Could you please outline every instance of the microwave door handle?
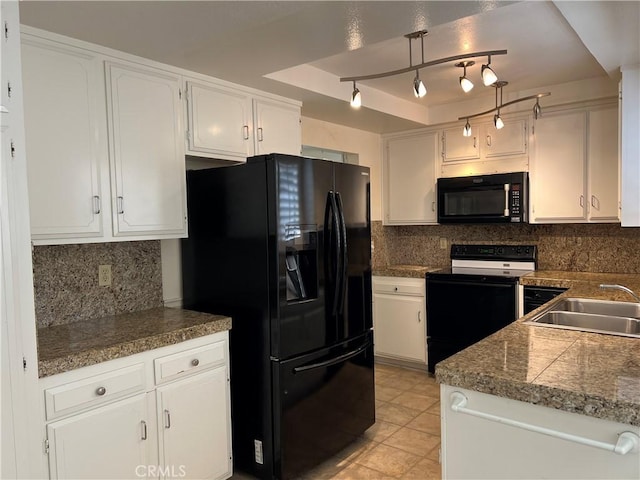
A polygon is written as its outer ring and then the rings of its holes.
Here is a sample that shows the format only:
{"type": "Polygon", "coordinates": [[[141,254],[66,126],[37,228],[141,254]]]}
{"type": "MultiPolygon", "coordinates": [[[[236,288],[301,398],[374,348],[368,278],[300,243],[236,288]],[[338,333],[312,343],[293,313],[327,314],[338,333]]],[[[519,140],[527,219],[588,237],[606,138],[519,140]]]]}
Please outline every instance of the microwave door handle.
{"type": "Polygon", "coordinates": [[[510,212],[509,207],[509,198],[510,184],[506,183],[508,184],[504,184],[505,198],[505,205],[504,212],[503,212],[505,217],[508,217],[510,212]]]}

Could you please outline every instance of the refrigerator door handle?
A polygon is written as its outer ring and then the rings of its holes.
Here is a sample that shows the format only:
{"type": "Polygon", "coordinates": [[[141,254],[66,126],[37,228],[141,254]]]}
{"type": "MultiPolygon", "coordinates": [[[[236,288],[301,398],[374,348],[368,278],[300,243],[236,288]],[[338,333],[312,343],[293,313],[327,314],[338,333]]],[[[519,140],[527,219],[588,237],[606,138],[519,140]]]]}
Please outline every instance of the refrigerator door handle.
{"type": "Polygon", "coordinates": [[[339,191],[334,194],[336,196],[338,212],[340,224],[341,249],[339,261],[339,269],[340,293],[337,311],[343,314],[346,291],[347,269],[348,264],[347,253],[347,242],[346,225],[344,217],[342,200],[339,191]]]}
{"type": "Polygon", "coordinates": [[[334,259],[332,259],[335,266],[335,280],[332,314],[337,315],[338,311],[340,296],[340,290],[342,282],[340,277],[341,273],[342,245],[342,234],[341,230],[337,203],[336,200],[336,193],[331,190],[330,194],[332,215],[332,219],[335,231],[335,250],[336,254],[334,259]]]}
{"type": "Polygon", "coordinates": [[[322,368],[344,362],[344,361],[349,359],[358,355],[364,351],[369,347],[369,343],[368,343],[352,351],[322,362],[311,364],[293,368],[293,373],[296,374],[315,369],[322,368]]]}

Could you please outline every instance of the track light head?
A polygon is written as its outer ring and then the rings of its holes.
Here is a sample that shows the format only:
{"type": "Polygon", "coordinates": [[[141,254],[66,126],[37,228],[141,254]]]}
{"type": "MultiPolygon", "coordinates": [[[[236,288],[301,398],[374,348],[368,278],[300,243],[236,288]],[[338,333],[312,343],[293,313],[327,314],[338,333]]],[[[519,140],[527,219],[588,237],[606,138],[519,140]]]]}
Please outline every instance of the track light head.
{"type": "Polygon", "coordinates": [[[463,129],[463,136],[468,137],[470,137],[472,133],[471,125],[470,124],[468,120],[468,118],[463,129]]]}
{"type": "Polygon", "coordinates": [[[500,116],[499,111],[498,112],[495,116],[494,114],[494,124],[495,128],[499,130],[503,128],[504,127],[504,123],[500,116]]]}
{"type": "Polygon", "coordinates": [[[533,108],[533,113],[534,119],[538,120],[537,119],[542,116],[542,110],[540,105],[539,104],[539,97],[538,99],[537,97],[536,102],[533,108]]]}
{"type": "Polygon", "coordinates": [[[455,64],[456,67],[460,67],[464,69],[463,72],[463,76],[459,78],[460,85],[464,92],[467,93],[473,89],[474,85],[466,76],[466,67],[474,65],[476,61],[467,61],[461,62],[455,64]]]}
{"type": "Polygon", "coordinates": [[[481,68],[481,74],[484,86],[490,86],[498,80],[497,76],[490,66],[491,64],[491,57],[489,54],[487,64],[483,64],[481,68]]]}
{"type": "Polygon", "coordinates": [[[427,92],[427,91],[426,87],[422,81],[419,77],[419,72],[420,71],[416,70],[416,77],[414,78],[413,85],[413,91],[416,98],[421,98],[425,96],[427,92]]]}
{"type": "Polygon", "coordinates": [[[350,103],[351,107],[355,109],[359,109],[361,106],[361,94],[359,90],[356,86],[354,80],[353,84],[353,88],[354,88],[352,93],[350,103]]]}

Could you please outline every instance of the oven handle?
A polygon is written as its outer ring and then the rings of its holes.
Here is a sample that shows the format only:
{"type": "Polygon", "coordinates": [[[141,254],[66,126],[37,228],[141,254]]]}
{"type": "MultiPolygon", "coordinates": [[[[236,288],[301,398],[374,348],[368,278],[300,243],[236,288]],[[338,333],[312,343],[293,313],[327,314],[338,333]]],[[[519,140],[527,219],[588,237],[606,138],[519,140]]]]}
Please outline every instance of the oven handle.
{"type": "Polygon", "coordinates": [[[505,279],[505,281],[498,281],[494,280],[488,281],[459,280],[449,280],[441,279],[427,278],[427,290],[429,284],[442,284],[459,285],[479,287],[499,287],[512,288],[518,285],[519,283],[518,279],[505,279]]]}
{"type": "Polygon", "coordinates": [[[505,197],[505,201],[504,216],[508,217],[510,213],[509,206],[509,198],[510,184],[506,183],[507,184],[504,184],[505,197]]]}

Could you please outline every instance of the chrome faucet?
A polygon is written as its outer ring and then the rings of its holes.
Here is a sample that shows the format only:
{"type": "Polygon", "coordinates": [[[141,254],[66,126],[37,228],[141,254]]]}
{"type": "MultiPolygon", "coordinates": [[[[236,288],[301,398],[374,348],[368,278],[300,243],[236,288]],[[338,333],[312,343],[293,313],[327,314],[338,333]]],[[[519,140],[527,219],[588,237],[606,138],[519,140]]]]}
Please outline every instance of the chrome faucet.
{"type": "Polygon", "coordinates": [[[600,288],[604,290],[605,289],[613,289],[620,290],[626,292],[631,295],[635,298],[636,302],[640,303],[640,296],[638,295],[630,289],[624,286],[616,284],[599,284],[600,288]]]}

